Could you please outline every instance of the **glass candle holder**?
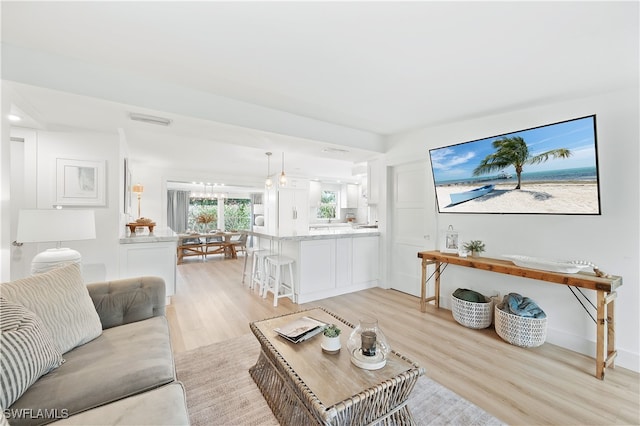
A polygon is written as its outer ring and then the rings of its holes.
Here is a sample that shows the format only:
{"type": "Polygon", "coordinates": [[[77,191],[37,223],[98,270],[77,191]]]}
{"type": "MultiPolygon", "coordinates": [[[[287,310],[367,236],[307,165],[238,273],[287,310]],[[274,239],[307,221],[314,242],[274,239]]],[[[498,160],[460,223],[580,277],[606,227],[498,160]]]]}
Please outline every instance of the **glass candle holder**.
{"type": "Polygon", "coordinates": [[[390,351],[390,347],[376,319],[370,318],[362,318],[359,322],[357,327],[352,331],[348,340],[347,345],[353,363],[361,368],[374,369],[380,368],[385,365],[387,356],[390,351]]]}

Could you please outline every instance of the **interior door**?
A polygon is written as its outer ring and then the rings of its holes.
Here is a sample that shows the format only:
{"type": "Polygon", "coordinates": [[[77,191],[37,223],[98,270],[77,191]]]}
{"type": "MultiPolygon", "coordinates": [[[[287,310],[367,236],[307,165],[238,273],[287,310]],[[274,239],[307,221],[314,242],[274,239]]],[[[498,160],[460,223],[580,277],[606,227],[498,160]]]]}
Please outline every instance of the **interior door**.
{"type": "Polygon", "coordinates": [[[25,166],[32,161],[29,154],[31,149],[25,147],[25,143],[32,144],[32,139],[25,141],[25,137],[30,135],[27,133],[23,134],[19,131],[12,131],[10,142],[11,179],[10,186],[11,193],[10,198],[10,206],[11,228],[10,232],[12,244],[11,248],[10,271],[10,279],[14,280],[25,277],[30,275],[30,262],[37,252],[35,244],[26,244],[20,245],[17,241],[17,228],[19,212],[21,208],[35,208],[35,203],[28,200],[36,198],[27,194],[33,194],[33,189],[29,179],[26,179],[25,170],[30,168],[25,166]]]}
{"type": "Polygon", "coordinates": [[[420,161],[392,167],[389,174],[390,184],[390,219],[391,229],[389,233],[392,237],[390,247],[389,279],[391,288],[420,297],[421,273],[421,264],[417,256],[417,252],[428,250],[433,247],[435,236],[431,235],[435,220],[435,216],[428,192],[427,165],[425,161],[420,161]]]}

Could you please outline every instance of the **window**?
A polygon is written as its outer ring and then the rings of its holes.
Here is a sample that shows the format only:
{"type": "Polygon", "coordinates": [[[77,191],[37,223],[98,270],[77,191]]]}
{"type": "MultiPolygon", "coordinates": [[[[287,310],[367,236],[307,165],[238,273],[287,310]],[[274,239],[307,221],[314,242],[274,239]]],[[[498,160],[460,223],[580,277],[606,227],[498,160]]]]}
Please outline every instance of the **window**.
{"type": "Polygon", "coordinates": [[[337,203],[338,197],[338,193],[334,191],[323,190],[321,193],[321,198],[317,213],[317,218],[332,219],[336,217],[337,203]]]}
{"type": "MultiPolygon", "coordinates": [[[[188,225],[189,229],[200,231],[200,232],[214,230],[218,227],[218,199],[191,198],[190,203],[188,225]]],[[[251,200],[230,198],[224,200],[224,228],[227,230],[246,230],[250,229],[250,208],[251,200]]]]}
{"type": "Polygon", "coordinates": [[[224,208],[225,226],[225,230],[246,230],[250,229],[250,209],[251,199],[226,199],[224,208]]]}

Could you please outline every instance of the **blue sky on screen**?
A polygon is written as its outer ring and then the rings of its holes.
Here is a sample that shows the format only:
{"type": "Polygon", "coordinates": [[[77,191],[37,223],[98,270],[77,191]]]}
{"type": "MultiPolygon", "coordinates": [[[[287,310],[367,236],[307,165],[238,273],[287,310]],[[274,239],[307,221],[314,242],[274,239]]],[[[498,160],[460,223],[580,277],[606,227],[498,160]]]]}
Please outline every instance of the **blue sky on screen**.
{"type": "MultiPolygon", "coordinates": [[[[512,137],[521,136],[525,141],[532,156],[554,149],[565,148],[569,149],[572,155],[566,159],[555,159],[551,157],[547,162],[536,165],[525,165],[523,173],[553,170],[570,169],[596,166],[596,148],[594,123],[595,117],[590,116],[583,118],[512,133],[430,150],[431,162],[436,183],[442,181],[470,178],[473,176],[473,171],[486,156],[495,152],[491,142],[506,137],[512,137]]],[[[511,166],[504,171],[514,174],[516,170],[511,166]]],[[[486,176],[497,175],[497,171],[486,176]]]]}

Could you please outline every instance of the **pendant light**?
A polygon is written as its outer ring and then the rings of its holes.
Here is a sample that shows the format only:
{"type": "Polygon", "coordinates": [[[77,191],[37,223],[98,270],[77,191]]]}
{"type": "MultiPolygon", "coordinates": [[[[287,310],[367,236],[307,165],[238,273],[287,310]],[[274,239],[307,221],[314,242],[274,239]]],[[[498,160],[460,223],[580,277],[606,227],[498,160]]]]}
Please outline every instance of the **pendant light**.
{"type": "Polygon", "coordinates": [[[279,178],[279,182],[280,186],[286,186],[287,182],[287,180],[284,169],[284,151],[282,154],[282,170],[279,178]]]}
{"type": "Polygon", "coordinates": [[[271,152],[266,152],[268,163],[267,177],[265,181],[265,186],[268,190],[269,189],[273,186],[273,183],[270,176],[270,158],[272,154],[271,152]]]}

